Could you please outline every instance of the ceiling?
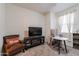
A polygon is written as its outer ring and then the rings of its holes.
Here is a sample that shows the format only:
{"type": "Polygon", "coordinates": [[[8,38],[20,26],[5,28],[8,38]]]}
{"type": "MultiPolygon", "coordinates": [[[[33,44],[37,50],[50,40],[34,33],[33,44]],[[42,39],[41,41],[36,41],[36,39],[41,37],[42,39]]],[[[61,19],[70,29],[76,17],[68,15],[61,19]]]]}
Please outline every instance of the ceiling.
{"type": "Polygon", "coordinates": [[[45,13],[49,12],[50,8],[56,5],[54,4],[56,3],[15,3],[15,5],[25,8],[33,10],[41,13],[45,13]]]}

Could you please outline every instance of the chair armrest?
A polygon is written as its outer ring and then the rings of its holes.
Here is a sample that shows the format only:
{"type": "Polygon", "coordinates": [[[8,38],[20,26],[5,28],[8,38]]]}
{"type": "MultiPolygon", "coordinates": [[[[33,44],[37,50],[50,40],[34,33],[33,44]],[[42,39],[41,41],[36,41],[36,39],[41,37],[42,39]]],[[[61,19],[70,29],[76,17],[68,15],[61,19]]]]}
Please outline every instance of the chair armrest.
{"type": "Polygon", "coordinates": [[[4,44],[5,49],[7,49],[8,45],[6,44],[4,44]]]}
{"type": "Polygon", "coordinates": [[[22,45],[25,46],[24,41],[25,40],[19,40],[22,45]]]}
{"type": "Polygon", "coordinates": [[[20,43],[23,43],[23,40],[19,40],[20,43]]]}
{"type": "Polygon", "coordinates": [[[4,45],[5,54],[8,55],[8,46],[9,45],[5,44],[4,45]]]}

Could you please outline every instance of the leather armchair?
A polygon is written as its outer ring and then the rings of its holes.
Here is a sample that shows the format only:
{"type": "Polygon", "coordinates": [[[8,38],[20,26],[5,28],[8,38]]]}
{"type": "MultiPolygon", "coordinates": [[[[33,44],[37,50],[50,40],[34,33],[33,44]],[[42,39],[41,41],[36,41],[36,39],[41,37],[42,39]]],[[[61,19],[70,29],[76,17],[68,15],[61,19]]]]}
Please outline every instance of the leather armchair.
{"type": "Polygon", "coordinates": [[[4,36],[3,39],[3,47],[5,55],[14,55],[19,52],[22,51],[24,51],[24,45],[19,39],[19,35],[7,35],[9,36],[4,36]]]}

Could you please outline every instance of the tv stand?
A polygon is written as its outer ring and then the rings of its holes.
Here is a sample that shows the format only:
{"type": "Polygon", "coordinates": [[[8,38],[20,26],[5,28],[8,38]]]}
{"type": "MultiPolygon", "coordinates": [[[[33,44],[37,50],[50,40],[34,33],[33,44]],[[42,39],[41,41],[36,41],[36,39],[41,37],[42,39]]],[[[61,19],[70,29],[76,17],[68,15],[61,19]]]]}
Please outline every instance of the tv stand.
{"type": "Polygon", "coordinates": [[[44,40],[44,36],[32,36],[28,37],[25,37],[24,39],[25,49],[26,49],[39,45],[44,44],[45,38],[44,40]]]}

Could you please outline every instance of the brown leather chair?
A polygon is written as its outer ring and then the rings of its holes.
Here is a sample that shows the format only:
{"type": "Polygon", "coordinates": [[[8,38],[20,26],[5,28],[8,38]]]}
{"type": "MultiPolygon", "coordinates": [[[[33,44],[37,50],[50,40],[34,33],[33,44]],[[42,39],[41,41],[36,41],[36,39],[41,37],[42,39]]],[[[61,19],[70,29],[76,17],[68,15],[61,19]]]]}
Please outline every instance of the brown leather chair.
{"type": "Polygon", "coordinates": [[[3,39],[3,45],[4,53],[7,55],[14,55],[19,52],[22,51],[24,52],[24,45],[19,39],[19,35],[7,35],[9,36],[4,36],[3,39]]]}

